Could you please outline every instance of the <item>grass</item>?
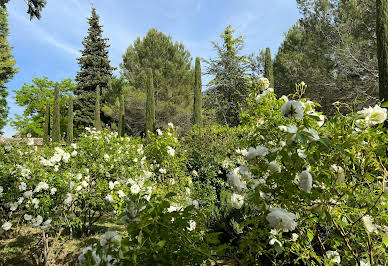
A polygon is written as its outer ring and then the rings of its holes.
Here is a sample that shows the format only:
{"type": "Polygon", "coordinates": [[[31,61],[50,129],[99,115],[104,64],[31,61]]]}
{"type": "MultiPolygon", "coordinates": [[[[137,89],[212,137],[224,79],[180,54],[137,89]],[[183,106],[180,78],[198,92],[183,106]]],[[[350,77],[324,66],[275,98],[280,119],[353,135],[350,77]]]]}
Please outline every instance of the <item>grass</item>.
{"type": "MultiPolygon", "coordinates": [[[[35,265],[39,265],[39,257],[42,256],[43,244],[40,240],[42,234],[41,230],[27,226],[23,226],[11,234],[9,238],[0,240],[0,265],[21,265],[26,266],[35,265]]],[[[115,218],[104,217],[92,230],[91,236],[80,238],[70,238],[70,236],[64,234],[58,239],[51,237],[49,239],[49,245],[50,249],[48,265],[73,265],[78,259],[78,257],[84,248],[98,242],[106,231],[111,230],[122,232],[125,231],[125,227],[121,224],[116,223],[115,218]]]]}

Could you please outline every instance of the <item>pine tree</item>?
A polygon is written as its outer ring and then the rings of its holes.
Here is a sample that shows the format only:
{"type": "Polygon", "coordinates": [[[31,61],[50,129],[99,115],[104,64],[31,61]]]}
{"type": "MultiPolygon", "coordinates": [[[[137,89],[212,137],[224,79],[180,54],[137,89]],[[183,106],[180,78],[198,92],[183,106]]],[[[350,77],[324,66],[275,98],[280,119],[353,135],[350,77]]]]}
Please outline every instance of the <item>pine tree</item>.
{"type": "Polygon", "coordinates": [[[59,103],[60,99],[59,89],[58,85],[55,85],[54,95],[54,99],[53,118],[53,127],[52,141],[55,142],[60,142],[60,101],[59,103]]]}
{"type": "Polygon", "coordinates": [[[110,67],[110,61],[108,57],[108,49],[109,45],[107,44],[108,38],[102,38],[102,27],[99,23],[99,17],[96,12],[95,8],[92,8],[92,14],[88,21],[89,25],[88,34],[83,41],[84,48],[81,52],[82,56],[77,59],[80,69],[76,76],[77,88],[73,91],[77,98],[74,104],[75,112],[75,117],[74,119],[77,126],[87,126],[93,123],[94,119],[95,99],[95,91],[98,85],[103,93],[108,87],[109,80],[112,78],[112,71],[116,68],[110,67]]]}
{"type": "Polygon", "coordinates": [[[379,74],[379,96],[380,100],[384,101],[388,101],[388,0],[376,0],[376,13],[377,17],[376,22],[377,49],[378,66],[379,74]]]}
{"type": "MultiPolygon", "coordinates": [[[[42,10],[45,6],[47,4],[46,0],[25,0],[24,2],[26,3],[28,7],[27,14],[31,15],[30,16],[30,20],[31,20],[35,17],[38,19],[40,19],[42,10]]],[[[1,0],[0,3],[0,7],[5,8],[5,4],[9,2],[9,0],[1,0]]]]}
{"type": "Polygon", "coordinates": [[[124,126],[125,106],[124,108],[124,96],[122,95],[120,95],[120,110],[119,119],[118,130],[118,134],[120,137],[124,136],[125,129],[124,126]]]}
{"type": "Polygon", "coordinates": [[[95,117],[94,122],[94,126],[99,132],[102,128],[101,124],[100,111],[100,88],[101,87],[97,86],[95,100],[95,111],[94,113],[95,117]]]}
{"type": "Polygon", "coordinates": [[[147,81],[146,86],[147,90],[146,109],[146,125],[145,130],[147,136],[149,131],[153,133],[155,129],[155,104],[154,93],[153,80],[152,69],[148,68],[146,71],[147,81]]]}
{"type": "Polygon", "coordinates": [[[265,56],[264,73],[264,77],[268,79],[270,82],[270,87],[273,88],[274,88],[274,78],[272,61],[271,57],[271,53],[270,48],[266,48],[265,56]]]}
{"type": "Polygon", "coordinates": [[[195,63],[195,67],[194,88],[194,125],[202,126],[201,125],[202,121],[201,112],[202,103],[201,102],[202,93],[201,72],[201,68],[200,61],[199,57],[197,57],[195,63]]]}
{"type": "Polygon", "coordinates": [[[73,142],[73,99],[74,98],[70,97],[69,102],[68,114],[67,123],[67,141],[69,144],[73,142]]]}
{"type": "Polygon", "coordinates": [[[5,85],[9,80],[13,78],[14,74],[17,72],[17,68],[14,67],[16,62],[11,54],[11,48],[9,45],[7,38],[9,34],[8,29],[8,25],[7,12],[5,8],[0,8],[0,60],[1,58],[0,65],[0,134],[2,133],[2,129],[5,125],[8,114],[9,109],[7,105],[7,101],[6,99],[8,95],[8,91],[5,85]]]}
{"type": "Polygon", "coordinates": [[[44,144],[48,144],[50,140],[50,104],[49,100],[47,100],[46,105],[45,116],[44,133],[43,140],[44,144]]]}

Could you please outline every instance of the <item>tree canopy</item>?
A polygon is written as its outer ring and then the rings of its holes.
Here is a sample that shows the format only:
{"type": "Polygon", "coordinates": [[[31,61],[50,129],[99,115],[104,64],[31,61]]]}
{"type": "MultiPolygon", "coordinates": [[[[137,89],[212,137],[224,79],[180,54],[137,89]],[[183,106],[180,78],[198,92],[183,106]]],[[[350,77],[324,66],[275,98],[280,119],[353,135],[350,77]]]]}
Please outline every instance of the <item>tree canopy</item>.
{"type": "MultiPolygon", "coordinates": [[[[171,37],[152,27],[142,39],[139,37],[129,46],[123,56],[123,61],[120,65],[121,71],[123,76],[127,82],[127,90],[125,93],[126,111],[125,124],[129,125],[129,133],[137,135],[144,131],[145,118],[143,113],[145,113],[146,83],[147,79],[146,70],[148,68],[152,69],[153,85],[155,93],[155,105],[156,127],[164,127],[171,122],[183,128],[188,128],[191,126],[193,93],[193,71],[191,67],[191,63],[192,59],[189,52],[181,42],[173,41],[171,37]]],[[[118,103],[115,110],[115,114],[119,113],[118,103]]]]}
{"type": "Polygon", "coordinates": [[[49,101],[51,110],[50,112],[52,117],[53,112],[54,94],[54,88],[57,84],[60,92],[61,132],[66,132],[66,118],[68,99],[76,86],[71,79],[64,79],[60,82],[55,82],[48,79],[48,77],[43,77],[41,78],[33,78],[32,84],[25,83],[20,90],[14,90],[15,94],[16,104],[25,108],[23,115],[15,115],[16,119],[10,123],[18,130],[18,132],[24,135],[29,133],[33,136],[42,137],[44,132],[44,125],[47,99],[49,101]]]}

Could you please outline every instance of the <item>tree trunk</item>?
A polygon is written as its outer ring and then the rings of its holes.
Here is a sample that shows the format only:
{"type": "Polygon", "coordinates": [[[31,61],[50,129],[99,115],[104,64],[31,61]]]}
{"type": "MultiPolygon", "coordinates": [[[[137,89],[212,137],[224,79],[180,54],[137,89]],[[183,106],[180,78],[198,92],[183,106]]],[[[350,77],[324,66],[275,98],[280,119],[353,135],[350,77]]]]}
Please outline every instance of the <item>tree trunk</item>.
{"type": "Polygon", "coordinates": [[[378,64],[379,74],[379,97],[382,102],[388,101],[388,0],[376,0],[376,16],[377,14],[376,23],[377,49],[378,64]]]}

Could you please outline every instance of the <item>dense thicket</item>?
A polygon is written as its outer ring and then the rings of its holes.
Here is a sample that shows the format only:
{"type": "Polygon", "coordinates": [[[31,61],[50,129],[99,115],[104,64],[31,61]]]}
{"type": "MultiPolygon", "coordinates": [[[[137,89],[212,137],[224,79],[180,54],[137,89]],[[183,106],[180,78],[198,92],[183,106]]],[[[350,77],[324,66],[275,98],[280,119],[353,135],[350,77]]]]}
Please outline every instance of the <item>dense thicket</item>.
{"type": "Polygon", "coordinates": [[[374,0],[366,0],[362,1],[356,0],[347,1],[343,0],[331,0],[317,1],[297,0],[298,5],[302,18],[288,31],[275,59],[274,66],[277,94],[290,94],[294,89],[294,83],[303,81],[308,85],[305,96],[312,98],[320,103],[329,114],[333,112],[332,103],[338,101],[350,103],[357,98],[365,98],[365,106],[375,103],[377,99],[378,71],[377,66],[375,25],[376,12],[374,0]]]}

